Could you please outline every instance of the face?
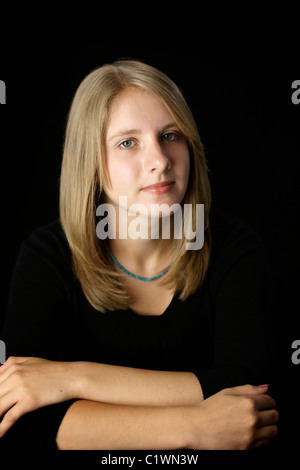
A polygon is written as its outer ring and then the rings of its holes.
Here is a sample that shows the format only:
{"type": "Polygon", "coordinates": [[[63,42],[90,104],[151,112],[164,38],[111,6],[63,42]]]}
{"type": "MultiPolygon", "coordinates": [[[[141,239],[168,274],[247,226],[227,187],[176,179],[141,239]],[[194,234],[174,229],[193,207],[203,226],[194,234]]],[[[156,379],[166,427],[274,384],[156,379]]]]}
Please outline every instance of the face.
{"type": "Polygon", "coordinates": [[[169,207],[175,203],[182,203],[187,187],[190,167],[188,146],[186,140],[163,103],[156,95],[134,88],[129,88],[119,94],[112,103],[109,114],[106,136],[106,166],[110,186],[104,186],[105,199],[116,207],[120,206],[119,196],[127,196],[127,209],[133,204],[141,204],[145,209],[145,215],[150,216],[152,204],[167,204],[169,207]]]}

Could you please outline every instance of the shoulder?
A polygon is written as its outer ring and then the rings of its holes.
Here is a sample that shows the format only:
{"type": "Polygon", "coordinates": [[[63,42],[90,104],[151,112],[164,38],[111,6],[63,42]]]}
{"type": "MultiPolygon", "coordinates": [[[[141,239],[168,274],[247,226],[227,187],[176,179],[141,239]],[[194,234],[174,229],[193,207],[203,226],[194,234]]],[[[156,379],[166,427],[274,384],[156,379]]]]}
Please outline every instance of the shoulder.
{"type": "Polygon", "coordinates": [[[267,258],[265,246],[262,238],[256,230],[239,217],[226,213],[215,210],[211,213],[210,220],[210,225],[212,241],[212,247],[210,264],[209,269],[210,273],[213,277],[216,275],[221,278],[234,266],[241,265],[241,261],[245,265],[252,265],[260,269],[267,266],[267,258]]]}
{"type": "Polygon", "coordinates": [[[231,214],[214,209],[210,216],[210,227],[212,236],[214,253],[220,252],[226,248],[226,250],[230,249],[234,252],[240,251],[246,251],[259,249],[263,249],[264,244],[261,237],[256,230],[239,217],[231,214]]]}
{"type": "Polygon", "coordinates": [[[34,229],[22,243],[20,249],[20,257],[27,262],[31,263],[47,264],[49,267],[69,269],[71,262],[71,251],[67,240],[59,219],[57,219],[43,226],[34,229]]]}
{"type": "Polygon", "coordinates": [[[64,249],[68,249],[68,243],[66,237],[59,219],[55,219],[47,224],[39,227],[35,228],[24,241],[26,243],[34,243],[40,245],[55,246],[59,246],[64,249]]]}

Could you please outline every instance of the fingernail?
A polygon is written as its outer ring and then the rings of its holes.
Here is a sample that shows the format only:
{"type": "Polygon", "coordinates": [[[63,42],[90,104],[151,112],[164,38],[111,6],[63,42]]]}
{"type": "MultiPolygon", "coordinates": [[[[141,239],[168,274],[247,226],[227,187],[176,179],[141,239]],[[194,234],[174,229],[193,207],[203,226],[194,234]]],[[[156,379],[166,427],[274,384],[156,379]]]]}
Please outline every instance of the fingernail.
{"type": "Polygon", "coordinates": [[[264,388],[269,387],[269,384],[265,384],[263,385],[259,385],[258,388],[264,388]]]}

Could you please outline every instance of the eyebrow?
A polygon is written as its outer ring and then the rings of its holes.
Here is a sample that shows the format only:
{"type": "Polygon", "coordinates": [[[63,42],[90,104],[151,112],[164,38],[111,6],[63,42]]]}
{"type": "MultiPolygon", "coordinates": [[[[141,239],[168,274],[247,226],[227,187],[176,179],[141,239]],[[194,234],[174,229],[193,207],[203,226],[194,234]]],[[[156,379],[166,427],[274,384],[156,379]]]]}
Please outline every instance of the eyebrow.
{"type": "MultiPolygon", "coordinates": [[[[116,133],[108,138],[108,141],[110,141],[118,137],[121,137],[127,135],[127,136],[133,134],[141,134],[142,131],[139,129],[124,129],[120,130],[116,133]]],[[[173,122],[167,124],[158,132],[161,134],[165,132],[167,130],[172,127],[176,127],[178,128],[177,124],[173,122]]]]}

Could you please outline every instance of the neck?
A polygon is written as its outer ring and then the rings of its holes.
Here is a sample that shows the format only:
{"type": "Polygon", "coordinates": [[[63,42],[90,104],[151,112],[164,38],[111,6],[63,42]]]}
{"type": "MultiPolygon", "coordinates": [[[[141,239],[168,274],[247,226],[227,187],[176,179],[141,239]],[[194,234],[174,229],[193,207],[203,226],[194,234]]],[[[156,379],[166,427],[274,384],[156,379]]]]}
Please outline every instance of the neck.
{"type": "Polygon", "coordinates": [[[154,276],[159,272],[165,269],[170,264],[172,257],[172,245],[170,240],[158,239],[160,240],[147,240],[139,239],[135,240],[127,239],[111,239],[109,241],[110,249],[118,261],[129,271],[145,277],[150,277],[154,276]]]}
{"type": "Polygon", "coordinates": [[[172,225],[167,229],[165,224],[162,223],[162,219],[155,219],[153,225],[148,217],[140,215],[137,221],[137,217],[122,213],[120,215],[121,208],[117,212],[115,232],[117,238],[110,238],[109,243],[111,251],[116,258],[127,270],[145,277],[152,277],[164,269],[170,264],[172,257],[172,239],[169,235],[172,234],[172,225]],[[120,227],[120,224],[126,220],[126,230],[124,230],[124,226],[120,227]],[[122,231],[118,230],[122,227],[122,231]]]}

